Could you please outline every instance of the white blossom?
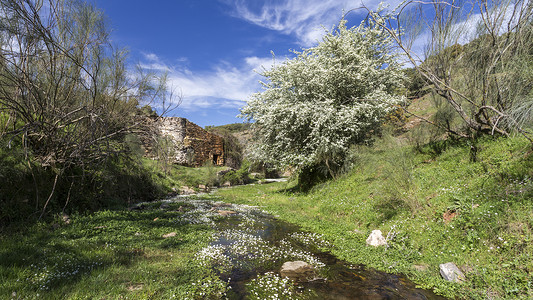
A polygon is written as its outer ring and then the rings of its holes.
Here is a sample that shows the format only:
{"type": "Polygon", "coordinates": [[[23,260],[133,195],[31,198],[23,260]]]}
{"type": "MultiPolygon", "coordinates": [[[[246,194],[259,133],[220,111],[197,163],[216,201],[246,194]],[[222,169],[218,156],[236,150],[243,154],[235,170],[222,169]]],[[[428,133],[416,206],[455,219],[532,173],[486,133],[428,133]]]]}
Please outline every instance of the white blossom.
{"type": "Polygon", "coordinates": [[[246,105],[241,111],[241,116],[253,122],[258,141],[252,154],[256,158],[282,166],[290,165],[299,168],[311,165],[326,157],[343,156],[351,145],[365,141],[368,137],[370,131],[378,127],[382,118],[405,98],[394,93],[402,84],[402,75],[401,68],[391,50],[392,45],[390,39],[376,26],[362,25],[347,29],[343,20],[334,31],[328,32],[318,46],[294,52],[296,56],[261,73],[267,80],[262,82],[264,90],[251,96],[246,105]]]}

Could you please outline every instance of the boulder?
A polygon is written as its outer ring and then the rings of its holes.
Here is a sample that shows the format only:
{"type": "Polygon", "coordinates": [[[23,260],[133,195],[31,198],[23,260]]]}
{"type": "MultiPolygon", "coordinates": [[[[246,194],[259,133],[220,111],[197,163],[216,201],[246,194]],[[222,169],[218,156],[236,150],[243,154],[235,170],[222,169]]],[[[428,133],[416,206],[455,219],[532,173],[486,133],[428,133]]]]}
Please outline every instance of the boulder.
{"type": "Polygon", "coordinates": [[[282,277],[287,277],[295,281],[300,282],[304,282],[308,281],[313,280],[316,276],[315,268],[311,265],[303,261],[290,261],[283,264],[281,268],[280,273],[282,277]]]}
{"type": "Polygon", "coordinates": [[[445,280],[450,281],[457,282],[459,283],[465,281],[465,277],[464,275],[454,263],[450,262],[447,263],[439,265],[441,277],[442,276],[445,280]]]}
{"type": "Polygon", "coordinates": [[[373,230],[367,239],[366,242],[367,245],[370,245],[375,247],[387,245],[386,239],[383,236],[381,231],[379,230],[373,230]]]}

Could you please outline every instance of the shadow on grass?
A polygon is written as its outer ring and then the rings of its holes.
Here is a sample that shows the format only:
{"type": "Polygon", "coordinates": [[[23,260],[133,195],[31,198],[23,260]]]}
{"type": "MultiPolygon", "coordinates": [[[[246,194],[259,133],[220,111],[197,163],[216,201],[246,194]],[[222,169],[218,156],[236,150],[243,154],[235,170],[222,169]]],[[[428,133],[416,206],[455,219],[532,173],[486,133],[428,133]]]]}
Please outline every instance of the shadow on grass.
{"type": "Polygon", "coordinates": [[[140,211],[103,211],[90,215],[73,217],[71,223],[58,226],[38,224],[24,230],[19,228],[15,233],[8,233],[7,229],[0,237],[0,295],[10,294],[14,291],[23,291],[30,293],[73,287],[83,278],[98,270],[103,271],[112,266],[127,267],[144,259],[147,252],[160,252],[160,259],[164,259],[173,251],[185,250],[198,244],[196,237],[206,233],[211,229],[204,225],[191,225],[181,221],[184,211],[178,211],[179,205],[173,204],[165,210],[150,207],[140,211]],[[162,236],[174,231],[177,235],[167,238],[162,236]]]}

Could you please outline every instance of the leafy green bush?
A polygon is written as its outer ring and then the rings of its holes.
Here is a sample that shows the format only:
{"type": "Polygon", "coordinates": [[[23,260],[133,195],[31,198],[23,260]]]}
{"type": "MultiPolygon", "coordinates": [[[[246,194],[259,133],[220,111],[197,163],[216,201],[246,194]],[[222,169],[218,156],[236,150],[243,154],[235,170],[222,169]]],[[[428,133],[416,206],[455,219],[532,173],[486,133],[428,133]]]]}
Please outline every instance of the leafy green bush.
{"type": "Polygon", "coordinates": [[[240,168],[237,170],[231,170],[223,175],[221,181],[222,182],[230,182],[232,186],[233,185],[238,185],[250,183],[251,181],[248,170],[250,166],[250,162],[246,161],[244,161],[240,168]]]}

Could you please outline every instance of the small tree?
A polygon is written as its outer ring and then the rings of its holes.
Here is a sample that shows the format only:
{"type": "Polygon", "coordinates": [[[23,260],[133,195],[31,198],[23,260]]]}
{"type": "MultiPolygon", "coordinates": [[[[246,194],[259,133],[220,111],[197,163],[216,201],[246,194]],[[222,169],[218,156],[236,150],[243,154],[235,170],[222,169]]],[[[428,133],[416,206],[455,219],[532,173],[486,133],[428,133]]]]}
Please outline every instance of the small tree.
{"type": "MultiPolygon", "coordinates": [[[[64,174],[77,168],[85,170],[94,169],[113,159],[124,157],[129,148],[124,140],[142,122],[136,116],[138,103],[149,103],[155,99],[165,100],[170,94],[166,89],[166,77],[158,78],[153,74],[139,74],[135,80],[127,71],[126,64],[127,53],[123,50],[116,50],[109,41],[103,14],[92,5],[76,0],[0,0],[0,140],[6,148],[21,147],[24,151],[26,161],[30,169],[32,161],[56,174],[49,196],[43,207],[43,214],[64,174]]],[[[36,208],[42,206],[36,191],[36,208]]]]}
{"type": "Polygon", "coordinates": [[[154,149],[157,157],[157,161],[164,173],[168,175],[171,171],[173,165],[176,158],[176,152],[180,145],[176,145],[174,141],[168,136],[161,137],[156,137],[155,142],[154,149]]]}
{"type": "Polygon", "coordinates": [[[531,108],[533,89],[532,53],[533,45],[533,2],[526,0],[498,0],[494,1],[478,0],[470,2],[459,0],[445,0],[433,2],[405,1],[392,12],[376,11],[368,10],[370,18],[391,36],[396,45],[426,82],[431,85],[434,92],[445,100],[445,104],[461,122],[459,126],[451,126],[425,120],[455,135],[467,138],[474,138],[481,134],[493,134],[507,135],[513,130],[520,132],[533,143],[530,134],[522,126],[530,124],[533,117],[531,108]],[[420,37],[421,32],[427,34],[424,56],[412,48],[413,42],[420,37]]]}
{"type": "Polygon", "coordinates": [[[400,67],[391,51],[391,39],[375,24],[362,24],[357,27],[347,28],[344,19],[334,30],[326,33],[321,42],[315,47],[304,49],[300,52],[293,51],[296,57],[261,73],[267,80],[263,83],[264,91],[252,95],[247,104],[241,111],[243,117],[253,122],[254,135],[258,142],[252,152],[255,158],[279,166],[293,166],[298,170],[318,164],[325,164],[331,176],[336,176],[332,164],[342,161],[351,145],[368,141],[372,133],[378,129],[383,116],[404,99],[394,92],[402,83],[403,76],[400,67]]]}

